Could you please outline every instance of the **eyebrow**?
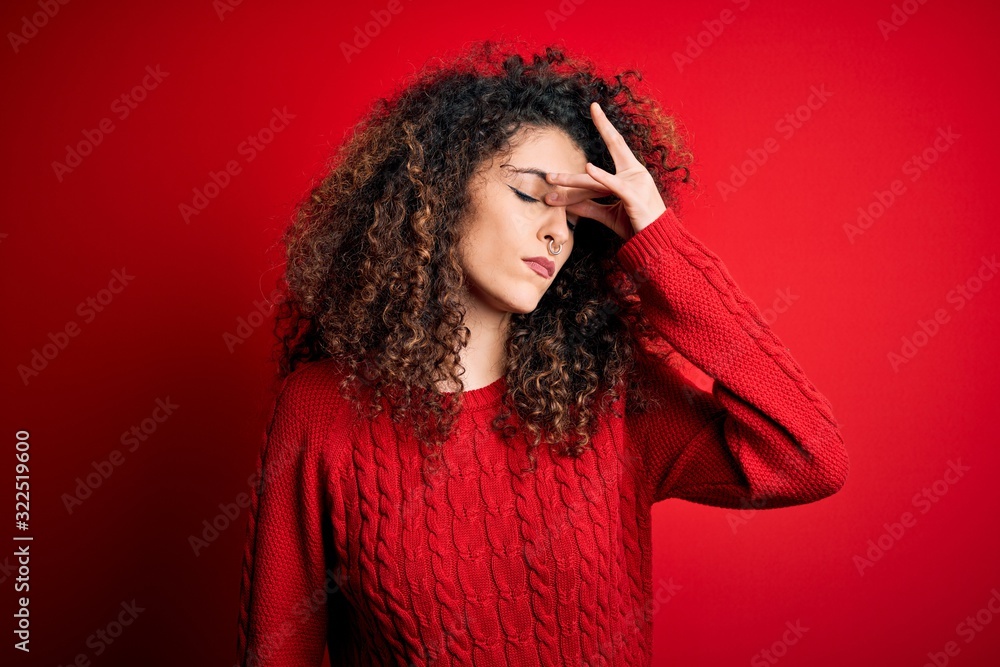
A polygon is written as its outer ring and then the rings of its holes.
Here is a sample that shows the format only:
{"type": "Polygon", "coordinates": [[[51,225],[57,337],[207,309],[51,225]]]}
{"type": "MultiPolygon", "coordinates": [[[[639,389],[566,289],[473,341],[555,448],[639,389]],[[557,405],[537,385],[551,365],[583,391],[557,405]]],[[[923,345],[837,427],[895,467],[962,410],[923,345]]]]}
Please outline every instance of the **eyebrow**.
{"type": "MultiPolygon", "coordinates": [[[[556,186],[547,182],[546,177],[546,171],[532,167],[518,168],[506,163],[499,166],[503,167],[509,167],[509,171],[516,173],[523,173],[535,175],[542,179],[543,183],[548,186],[553,188],[556,186]]],[[[577,225],[583,218],[583,216],[577,216],[577,225]]]]}
{"type": "Polygon", "coordinates": [[[532,167],[518,168],[508,164],[504,164],[500,167],[509,167],[508,171],[515,173],[522,173],[535,175],[539,177],[546,185],[553,186],[553,184],[549,184],[546,179],[547,171],[532,167]]]}

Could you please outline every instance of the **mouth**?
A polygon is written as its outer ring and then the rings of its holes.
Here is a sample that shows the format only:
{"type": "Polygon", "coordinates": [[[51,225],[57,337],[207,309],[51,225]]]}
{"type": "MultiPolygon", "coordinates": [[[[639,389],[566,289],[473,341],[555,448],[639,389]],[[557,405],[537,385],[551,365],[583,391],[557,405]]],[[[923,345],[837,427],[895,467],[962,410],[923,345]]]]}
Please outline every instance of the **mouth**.
{"type": "Polygon", "coordinates": [[[539,275],[545,278],[551,278],[555,271],[555,263],[544,257],[530,257],[522,259],[526,264],[539,275]]]}

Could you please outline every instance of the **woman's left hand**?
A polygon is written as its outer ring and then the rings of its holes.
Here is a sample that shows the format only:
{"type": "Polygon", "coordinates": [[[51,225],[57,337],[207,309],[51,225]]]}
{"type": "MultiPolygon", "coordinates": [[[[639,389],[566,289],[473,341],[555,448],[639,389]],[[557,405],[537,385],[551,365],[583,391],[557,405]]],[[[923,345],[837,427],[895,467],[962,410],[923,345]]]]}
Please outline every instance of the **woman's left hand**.
{"type": "Polygon", "coordinates": [[[598,103],[594,102],[590,106],[591,116],[613,159],[616,173],[612,174],[588,162],[585,173],[548,173],[546,179],[548,183],[561,186],[558,192],[547,195],[544,200],[548,205],[565,206],[568,212],[599,221],[627,241],[662,215],[667,208],[652,176],[643,164],[638,161],[622,136],[606,116],[598,103]],[[618,197],[619,201],[609,205],[594,203],[593,198],[606,196],[610,193],[618,197]]]}

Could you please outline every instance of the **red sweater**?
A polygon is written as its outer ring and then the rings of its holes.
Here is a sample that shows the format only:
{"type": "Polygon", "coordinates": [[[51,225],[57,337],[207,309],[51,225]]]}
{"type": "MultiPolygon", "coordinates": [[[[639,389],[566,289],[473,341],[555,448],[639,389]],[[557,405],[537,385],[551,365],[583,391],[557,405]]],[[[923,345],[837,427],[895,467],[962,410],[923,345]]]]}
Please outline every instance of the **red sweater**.
{"type": "Polygon", "coordinates": [[[648,359],[639,369],[651,379],[660,405],[641,415],[605,416],[588,452],[575,461],[539,446],[536,473],[519,474],[528,464],[524,446],[512,447],[488,427],[506,388],[505,378],[465,393],[459,426],[444,448],[448,472],[425,489],[418,448],[408,430],[386,419],[358,420],[337,390],[338,378],[328,360],[305,364],[285,379],[260,455],[262,486],[255,490],[246,535],[238,641],[238,665],[278,667],[320,665],[327,644],[333,665],[650,665],[652,641],[651,504],[671,497],[721,507],[779,507],[816,501],[841,489],[848,472],[848,457],[828,400],[819,393],[718,258],[687,231],[670,209],[622,246],[617,258],[630,275],[647,272],[638,294],[645,317],[673,349],[643,343],[648,359]],[[688,378],[692,364],[710,382],[703,390],[688,378]]]}

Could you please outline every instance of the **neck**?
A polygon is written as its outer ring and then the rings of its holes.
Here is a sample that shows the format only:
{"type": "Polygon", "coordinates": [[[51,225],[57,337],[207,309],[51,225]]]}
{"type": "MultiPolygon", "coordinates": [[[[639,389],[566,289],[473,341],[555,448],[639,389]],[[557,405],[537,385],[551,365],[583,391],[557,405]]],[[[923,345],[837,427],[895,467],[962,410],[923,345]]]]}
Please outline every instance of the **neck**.
{"type": "MultiPolygon", "coordinates": [[[[487,386],[504,374],[506,359],[506,345],[510,313],[491,308],[473,297],[466,302],[466,316],[463,324],[470,329],[469,344],[460,352],[460,360],[465,370],[461,377],[467,391],[487,386]]],[[[442,383],[439,387],[440,391],[454,392],[459,387],[442,383]]]]}

